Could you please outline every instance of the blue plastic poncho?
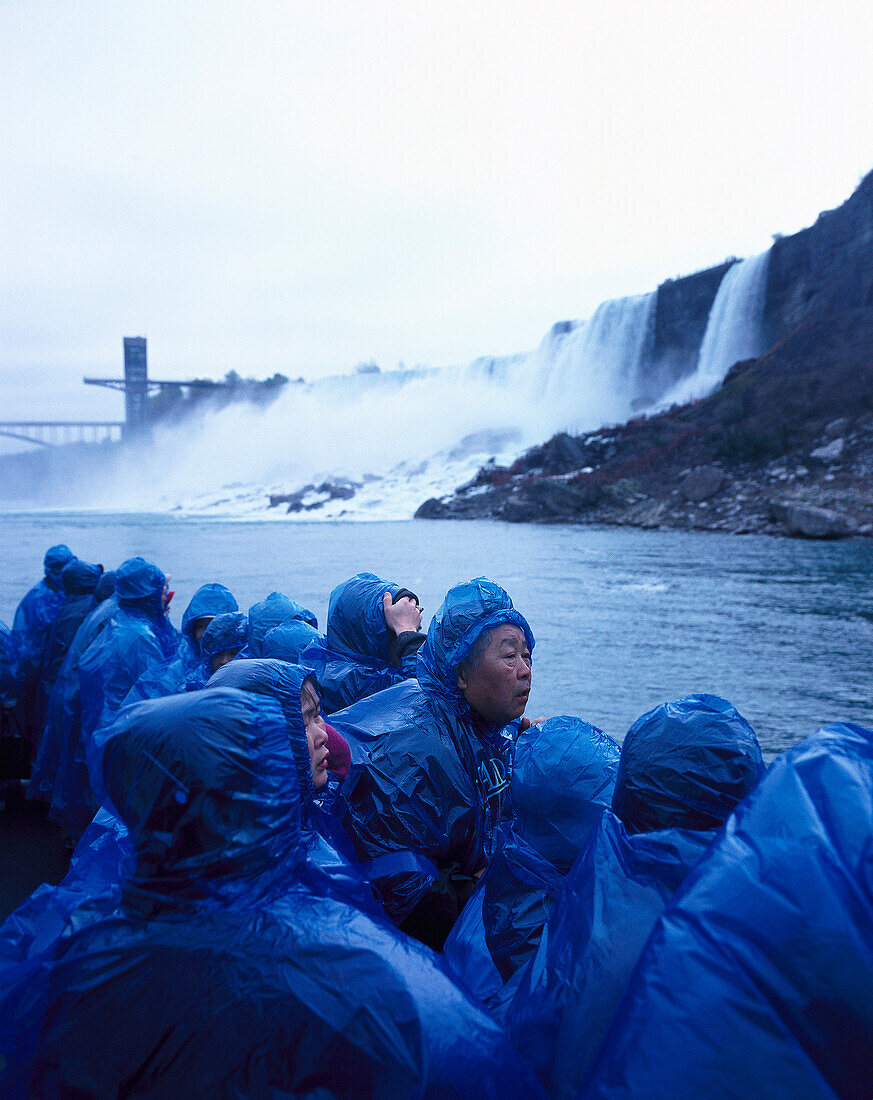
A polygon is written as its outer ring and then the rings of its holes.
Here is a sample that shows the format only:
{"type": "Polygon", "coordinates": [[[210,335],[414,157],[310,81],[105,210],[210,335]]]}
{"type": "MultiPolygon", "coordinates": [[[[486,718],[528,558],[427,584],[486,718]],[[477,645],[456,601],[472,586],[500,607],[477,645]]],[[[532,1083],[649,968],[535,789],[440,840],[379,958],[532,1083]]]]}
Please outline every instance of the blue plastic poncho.
{"type": "Polygon", "coordinates": [[[186,679],[186,690],[192,690],[203,686],[213,674],[212,660],[219,655],[231,653],[235,656],[240,653],[247,643],[248,629],[248,620],[246,614],[239,612],[233,612],[216,616],[208,626],[201,639],[201,661],[189,674],[186,679]]]}
{"type": "Polygon", "coordinates": [[[263,600],[252,605],[248,610],[249,628],[247,646],[243,654],[243,658],[258,658],[266,656],[262,649],[263,638],[276,627],[288,621],[297,620],[305,622],[317,629],[317,617],[301,604],[280,592],[274,591],[263,600]]]}
{"type": "Polygon", "coordinates": [[[96,607],[85,619],[75,635],[57,678],[49,700],[46,724],[40,748],[40,773],[43,777],[43,793],[51,799],[49,817],[61,825],[67,833],[78,835],[88,820],[79,821],[76,808],[79,804],[78,791],[88,790],[84,751],[81,741],[81,707],[79,673],[79,660],[118,610],[117,599],[112,594],[96,607]]]}
{"type": "Polygon", "coordinates": [[[114,595],[117,575],[116,570],[104,570],[97,582],[94,594],[95,606],[99,605],[114,595]]]}
{"type": "Polygon", "coordinates": [[[0,1079],[3,1096],[111,1095],[124,1083],[127,1094],[154,1098],[187,1096],[534,1097],[538,1087],[499,1029],[453,985],[429,952],[338,899],[319,894],[306,877],[297,769],[282,708],[274,699],[228,689],[207,690],[133,705],[95,739],[104,795],[127,825],[136,860],[123,888],[121,912],[62,939],[26,983],[18,982],[0,1005],[0,1050],[7,1066],[0,1079]]]}
{"type": "Polygon", "coordinates": [[[68,649],[76,632],[85,618],[96,605],[94,595],[103,571],[102,565],[89,563],[73,557],[62,569],[61,578],[65,601],[53,623],[47,644],[42,676],[45,683],[53,684],[68,649]]]}
{"type": "Polygon", "coordinates": [[[95,605],[94,593],[103,571],[102,565],[89,563],[73,558],[62,568],[61,579],[65,601],[54,620],[47,638],[34,711],[34,729],[39,731],[39,740],[41,741],[47,715],[50,693],[71,643],[79,627],[95,605]]]}
{"type": "Polygon", "coordinates": [[[641,717],[631,726],[623,744],[613,808],[630,832],[647,832],[668,826],[700,830],[718,828],[759,780],[763,767],[758,741],[753,729],[728,701],[712,695],[691,695],[675,702],[662,704],[641,717]]]}
{"type": "Polygon", "coordinates": [[[604,809],[612,803],[621,750],[615,740],[598,728],[576,717],[555,716],[519,734],[515,744],[511,785],[512,818],[508,826],[515,835],[564,873],[568,871],[587,842],[604,809]]]}
{"type": "Polygon", "coordinates": [[[122,564],[117,573],[116,585],[117,611],[97,640],[81,658],[79,664],[82,705],[82,732],[86,740],[98,728],[109,724],[130,688],[145,669],[175,655],[177,648],[176,637],[167,617],[163,602],[165,576],[157,567],[141,558],[133,558],[122,564]]]}
{"type": "MultiPolygon", "coordinates": [[[[288,723],[291,746],[298,766],[298,777],[301,793],[302,821],[311,834],[309,857],[317,862],[324,859],[330,872],[336,867],[338,878],[348,877],[354,880],[353,891],[359,891],[361,875],[346,876],[346,870],[357,861],[349,839],[332,810],[333,796],[327,789],[316,792],[312,778],[309,746],[301,709],[301,692],[305,682],[310,681],[319,690],[310,671],[275,658],[247,659],[240,658],[223,666],[214,673],[207,686],[234,688],[272,697],[280,703],[288,723]]],[[[364,888],[366,906],[372,906],[372,892],[364,888]]]]}
{"type": "Polygon", "coordinates": [[[126,828],[108,811],[101,809],[86,829],[73,852],[69,871],[59,885],[42,884],[0,925],[0,1000],[4,990],[29,977],[42,958],[60,942],[78,929],[113,913],[119,905],[122,885],[132,854],[126,828]]]}
{"type": "Polygon", "coordinates": [[[389,645],[393,636],[385,621],[383,606],[384,593],[389,592],[393,595],[400,591],[400,586],[386,581],[371,573],[360,573],[343,582],[333,590],[330,597],[325,640],[314,640],[301,655],[300,662],[314,673],[322,690],[325,712],[329,714],[347,707],[362,699],[414,676],[416,672],[416,649],[408,651],[399,665],[391,664],[389,657],[389,645]]]}
{"type": "Polygon", "coordinates": [[[310,643],[320,639],[317,629],[307,622],[300,620],[292,619],[273,628],[264,636],[261,645],[261,655],[265,658],[274,658],[297,664],[302,653],[310,643]]]}
{"type": "MultiPolygon", "coordinates": [[[[440,872],[440,882],[428,892],[404,927],[439,947],[475,885],[475,875],[484,868],[494,829],[507,812],[510,742],[508,732],[495,728],[470,709],[457,685],[456,670],[484,630],[509,622],[521,628],[532,651],[534,642],[526,620],[515,610],[507,593],[493,582],[480,578],[453,587],[430,625],[426,641],[418,652],[418,686],[412,681],[401,683],[332,716],[331,722],[351,744],[353,764],[341,791],[347,812],[347,824],[362,857],[371,858],[395,851],[409,850],[433,860],[440,872]]],[[[400,874],[383,892],[387,910],[396,920],[404,919],[421,888],[420,877],[400,874]]]]}
{"type": "Polygon", "coordinates": [[[63,567],[62,576],[66,599],[52,627],[46,649],[43,677],[37,694],[39,719],[41,733],[28,791],[28,797],[51,801],[60,750],[60,718],[62,711],[59,701],[64,687],[55,690],[56,681],[66,679],[62,674],[79,628],[96,605],[96,588],[103,574],[101,566],[82,562],[74,558],[63,567]]]}
{"type": "MultiPolygon", "coordinates": [[[[125,826],[109,811],[101,808],[84,832],[73,853],[70,870],[59,886],[42,885],[0,926],[0,987],[11,967],[42,954],[64,936],[112,912],[118,904],[132,848],[125,826]]],[[[374,897],[357,868],[351,845],[336,819],[332,819],[316,806],[307,739],[301,711],[300,692],[308,673],[283,662],[246,660],[216,672],[212,686],[240,688],[275,698],[281,702],[289,730],[289,740],[295,756],[301,789],[301,816],[309,836],[306,845],[307,860],[313,861],[324,871],[332,888],[364,910],[377,911],[374,897]]],[[[240,646],[245,638],[245,615],[233,613],[215,618],[208,629],[213,631],[223,617],[234,622],[234,639],[240,646]]],[[[206,631],[202,639],[209,645],[206,631]]]]}
{"type": "Polygon", "coordinates": [[[201,586],[197,589],[183,614],[181,625],[182,643],[179,648],[186,670],[191,666],[198,663],[202,655],[199,643],[195,640],[194,633],[195,624],[201,619],[212,620],[215,616],[239,611],[237,600],[225,585],[215,582],[211,582],[201,586]]]}
{"type": "Polygon", "coordinates": [[[277,659],[239,659],[220,668],[209,681],[208,687],[229,687],[267,695],[278,700],[288,721],[291,744],[298,766],[298,774],[302,795],[302,819],[307,835],[307,859],[327,877],[331,889],[364,911],[377,912],[384,917],[384,910],[371,885],[401,870],[411,870],[422,876],[422,893],[436,880],[436,871],[432,863],[408,852],[390,855],[361,863],[336,811],[336,786],[332,779],[317,792],[312,779],[309,745],[301,710],[301,690],[307,680],[318,690],[318,686],[309,670],[277,659]]]}
{"type": "Polygon", "coordinates": [[[633,724],[623,744],[613,800],[615,812],[627,812],[630,825],[607,810],[601,815],[596,830],[567,877],[547,921],[541,943],[524,976],[507,1015],[511,1037],[554,1097],[574,1097],[624,992],[647,938],[666,904],[707,850],[717,825],[755,785],[763,770],[760,749],[752,728],[728,702],[715,696],[693,695],[653,709],[633,724]],[[640,822],[651,823],[653,831],[637,832],[640,822]]]}
{"type": "Polygon", "coordinates": [[[452,968],[498,1017],[505,1011],[521,972],[539,944],[544,925],[565,876],[586,843],[602,812],[611,804],[620,750],[614,739],[579,718],[558,715],[519,734],[514,747],[511,786],[512,817],[497,828],[493,857],[475,892],[446,943],[444,953],[452,968]]]}
{"type": "Polygon", "coordinates": [[[211,620],[221,614],[238,612],[238,604],[231,592],[222,583],[210,582],[197,589],[183,614],[181,626],[181,640],[177,652],[154,665],[150,665],[138,678],[124,698],[124,705],[146,699],[162,697],[184,691],[189,683],[194,687],[202,686],[212,670],[204,671],[203,656],[201,642],[194,637],[194,629],[198,620],[205,619],[211,620]]]}
{"type": "Polygon", "coordinates": [[[16,685],[18,725],[22,735],[34,743],[42,731],[34,727],[36,701],[46,644],[53,622],[64,602],[61,574],[64,565],[74,557],[67,546],[60,544],[49,548],[44,559],[45,576],[22,599],[16,611],[12,627],[10,649],[11,666],[16,685]]]}
{"type": "MultiPolygon", "coordinates": [[[[66,935],[112,912],[118,905],[123,881],[131,855],[131,844],[125,827],[110,811],[100,808],[73,851],[70,870],[58,886],[42,885],[0,926],[0,986],[10,979],[10,967],[38,956],[66,935]]],[[[212,686],[241,688],[277,698],[282,704],[296,761],[301,789],[301,815],[310,836],[306,848],[307,859],[315,862],[328,878],[332,888],[361,908],[376,912],[375,900],[356,865],[351,845],[337,821],[328,817],[316,804],[306,735],[301,711],[300,690],[308,674],[283,662],[247,660],[217,672],[212,686]]],[[[202,638],[209,649],[208,630],[218,637],[233,628],[233,640],[241,647],[246,637],[246,616],[239,613],[215,617],[202,638]],[[229,620],[223,632],[221,619],[229,620]]]]}
{"type": "Polygon", "coordinates": [[[744,1100],[748,1097],[801,1097],[805,1100],[867,1100],[873,1078],[873,742],[873,732],[845,723],[826,727],[776,759],[757,789],[729,820],[723,833],[668,907],[650,939],[626,997],[605,1040],[583,1095],[593,1098],[668,1096],[673,1100],[744,1100]]]}
{"type": "MultiPolygon", "coordinates": [[[[98,637],[79,660],[79,676],[81,699],[81,737],[86,753],[89,740],[97,729],[110,724],[132,686],[147,668],[159,664],[176,652],[177,640],[163,605],[164,575],[157,567],[141,558],[133,558],[122,564],[117,572],[116,587],[117,610],[98,637]]],[[[78,806],[72,808],[78,826],[84,827],[97,808],[85,786],[77,791],[78,806]]]]}

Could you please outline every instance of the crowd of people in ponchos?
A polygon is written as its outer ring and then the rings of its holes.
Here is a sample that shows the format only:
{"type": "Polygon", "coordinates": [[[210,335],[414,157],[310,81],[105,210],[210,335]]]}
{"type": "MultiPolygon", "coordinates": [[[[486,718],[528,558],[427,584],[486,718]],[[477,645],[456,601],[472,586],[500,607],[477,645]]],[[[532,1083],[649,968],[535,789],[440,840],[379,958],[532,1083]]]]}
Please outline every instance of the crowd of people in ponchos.
{"type": "Polygon", "coordinates": [[[169,621],[167,583],[159,567],[135,557],[108,573],[57,545],[45,555],[45,576],[22,600],[11,628],[0,632],[0,693],[7,733],[25,743],[33,765],[26,796],[43,800],[74,846],[70,870],[59,886],[42,885],[0,927],[0,1093],[5,1097],[534,1097],[636,1098],[869,1097],[873,1078],[873,732],[848,723],[825,726],[764,767],[755,730],[728,700],[693,693],[642,714],[620,743],[578,717],[525,718],[535,646],[531,626],[501,587],[482,577],[453,586],[424,633],[416,593],[366,572],[333,589],[323,635],[314,613],[277,591],[243,612],[226,586],[208,582],[195,592],[176,631],[169,621]]]}

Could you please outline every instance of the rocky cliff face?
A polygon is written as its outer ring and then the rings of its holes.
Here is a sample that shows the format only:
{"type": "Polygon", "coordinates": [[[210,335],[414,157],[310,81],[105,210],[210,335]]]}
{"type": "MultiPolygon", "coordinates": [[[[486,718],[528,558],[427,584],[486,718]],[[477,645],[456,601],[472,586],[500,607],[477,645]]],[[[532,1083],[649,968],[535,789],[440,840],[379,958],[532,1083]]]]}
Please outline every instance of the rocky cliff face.
{"type": "MultiPolygon", "coordinates": [[[[511,467],[484,467],[474,479],[450,497],[425,502],[416,514],[425,518],[494,518],[522,522],[606,523],[829,537],[873,534],[873,172],[842,207],[822,214],[812,227],[775,242],[771,253],[764,315],[772,348],[758,359],[736,364],[719,390],[703,401],[576,438],[563,434],[521,456],[511,467]]],[[[655,388],[659,370],[677,377],[690,373],[716,290],[730,262],[663,286],[657,291],[655,388]]]]}
{"type": "Polygon", "coordinates": [[[862,180],[851,197],[838,208],[821,214],[814,225],[793,235],[775,240],[771,251],[765,309],[765,320],[771,342],[775,343],[793,331],[804,322],[831,317],[849,310],[873,307],[873,171],[862,180]]]}

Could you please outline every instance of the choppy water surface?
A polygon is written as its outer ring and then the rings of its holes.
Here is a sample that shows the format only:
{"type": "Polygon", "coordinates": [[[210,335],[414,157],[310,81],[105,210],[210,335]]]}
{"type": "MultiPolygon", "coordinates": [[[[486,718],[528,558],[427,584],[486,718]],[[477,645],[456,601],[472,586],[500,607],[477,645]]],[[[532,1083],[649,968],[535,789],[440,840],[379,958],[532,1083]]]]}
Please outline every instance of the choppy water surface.
{"type": "Polygon", "coordinates": [[[870,685],[873,666],[873,544],[866,540],[830,544],[708,534],[446,522],[311,524],[173,518],[165,516],[41,513],[0,516],[0,540],[5,566],[0,577],[0,617],[10,624],[18,599],[40,575],[41,556],[49,545],[63,540],[80,556],[112,567],[136,553],[152,559],[171,576],[175,623],[198,584],[215,579],[231,587],[243,608],[277,588],[314,609],[323,627],[329,592],[336,583],[357,571],[370,570],[413,588],[423,601],[426,622],[453,582],[484,574],[504,585],[530,622],[537,640],[530,714],[577,713],[621,740],[631,722],[652,705],[694,691],[714,692],[730,699],[752,723],[769,755],[779,751],[827,722],[841,720],[873,726],[870,685]]]}

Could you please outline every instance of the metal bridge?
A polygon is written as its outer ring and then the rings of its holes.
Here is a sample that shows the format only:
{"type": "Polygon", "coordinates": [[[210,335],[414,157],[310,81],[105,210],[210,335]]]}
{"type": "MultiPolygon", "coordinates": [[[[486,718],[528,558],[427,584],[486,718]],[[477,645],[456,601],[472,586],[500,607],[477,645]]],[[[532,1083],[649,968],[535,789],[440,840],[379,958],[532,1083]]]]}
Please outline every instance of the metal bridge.
{"type": "Polygon", "coordinates": [[[121,439],[125,426],[125,422],[85,421],[10,421],[0,423],[0,435],[44,446],[54,446],[75,443],[98,443],[107,440],[117,441],[121,439]]]}
{"type": "Polygon", "coordinates": [[[145,337],[124,337],[124,379],[85,377],[82,382],[122,391],[125,395],[125,420],[116,422],[100,421],[20,421],[0,422],[0,435],[43,446],[56,446],[78,442],[98,443],[102,441],[150,437],[150,428],[148,396],[150,392],[186,388],[225,388],[228,383],[203,380],[179,381],[149,380],[147,372],[147,342],[145,337]]]}

